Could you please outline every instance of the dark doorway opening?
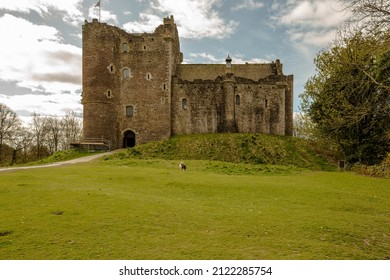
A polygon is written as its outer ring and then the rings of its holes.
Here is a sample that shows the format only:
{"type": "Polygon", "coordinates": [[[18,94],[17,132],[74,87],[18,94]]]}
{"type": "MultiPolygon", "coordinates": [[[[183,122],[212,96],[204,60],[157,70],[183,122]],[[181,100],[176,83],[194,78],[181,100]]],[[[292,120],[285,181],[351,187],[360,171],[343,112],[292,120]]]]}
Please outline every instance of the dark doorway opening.
{"type": "Polygon", "coordinates": [[[124,135],[124,145],[123,143],[124,148],[130,147],[134,147],[136,144],[136,136],[134,132],[130,130],[128,131],[126,131],[124,135]]]}

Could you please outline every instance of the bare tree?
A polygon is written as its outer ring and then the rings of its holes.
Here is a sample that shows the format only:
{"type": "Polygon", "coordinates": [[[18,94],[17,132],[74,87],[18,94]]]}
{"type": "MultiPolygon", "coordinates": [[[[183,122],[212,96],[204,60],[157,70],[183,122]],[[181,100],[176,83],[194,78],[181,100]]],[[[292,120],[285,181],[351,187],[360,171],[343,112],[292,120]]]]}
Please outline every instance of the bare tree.
{"type": "Polygon", "coordinates": [[[32,121],[30,126],[33,134],[33,138],[35,143],[36,153],[36,159],[38,159],[42,157],[42,152],[46,138],[47,134],[47,118],[37,113],[33,113],[32,117],[32,121]]]}
{"type": "Polygon", "coordinates": [[[62,131],[62,123],[60,118],[56,116],[50,116],[46,117],[46,124],[45,122],[47,134],[46,137],[46,142],[48,147],[51,154],[58,151],[59,149],[60,143],[62,136],[63,132],[62,131]]]}
{"type": "Polygon", "coordinates": [[[62,149],[66,150],[70,148],[70,144],[73,142],[77,142],[81,139],[82,131],[82,123],[81,119],[77,116],[75,112],[70,110],[66,112],[66,113],[62,118],[61,122],[62,122],[63,139],[62,144],[62,149]]]}
{"type": "Polygon", "coordinates": [[[296,137],[306,139],[313,139],[313,132],[315,128],[309,117],[302,113],[296,113],[298,114],[294,114],[293,122],[294,126],[294,130],[293,134],[295,138],[296,137]]]}
{"type": "Polygon", "coordinates": [[[3,152],[4,144],[12,145],[15,135],[20,128],[21,126],[21,122],[17,114],[7,106],[4,104],[0,103],[0,164],[2,164],[3,158],[3,152]]]}
{"type": "Polygon", "coordinates": [[[339,0],[345,5],[346,9],[352,12],[352,16],[350,19],[350,23],[359,29],[369,33],[374,34],[390,31],[390,0],[339,0]]]}
{"type": "Polygon", "coordinates": [[[13,150],[12,160],[11,161],[11,165],[15,164],[17,162],[28,162],[28,157],[29,149],[30,149],[33,138],[32,133],[24,127],[21,127],[16,133],[12,144],[13,150]],[[17,155],[19,154],[21,155],[18,159],[17,155]]]}

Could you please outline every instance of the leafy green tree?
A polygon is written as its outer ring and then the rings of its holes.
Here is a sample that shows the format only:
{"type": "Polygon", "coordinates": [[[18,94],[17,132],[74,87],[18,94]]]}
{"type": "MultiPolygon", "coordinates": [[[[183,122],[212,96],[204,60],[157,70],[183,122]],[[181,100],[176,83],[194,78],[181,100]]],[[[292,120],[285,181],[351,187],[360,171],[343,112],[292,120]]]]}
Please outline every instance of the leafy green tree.
{"type": "Polygon", "coordinates": [[[322,133],[333,139],[339,144],[349,163],[375,164],[384,158],[390,150],[390,48],[390,41],[384,36],[370,36],[358,32],[353,37],[340,39],[333,47],[317,55],[315,62],[317,74],[309,79],[301,96],[302,100],[302,109],[322,133]]]}

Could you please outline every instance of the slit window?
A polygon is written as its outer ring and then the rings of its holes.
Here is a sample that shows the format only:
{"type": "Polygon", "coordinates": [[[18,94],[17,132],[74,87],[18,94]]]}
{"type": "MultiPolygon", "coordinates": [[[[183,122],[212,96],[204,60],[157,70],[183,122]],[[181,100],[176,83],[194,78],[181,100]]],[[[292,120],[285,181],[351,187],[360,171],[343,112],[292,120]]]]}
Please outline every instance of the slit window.
{"type": "Polygon", "coordinates": [[[187,99],[183,98],[185,99],[182,99],[182,109],[187,110],[187,99]]]}
{"type": "Polygon", "coordinates": [[[265,107],[268,107],[268,100],[266,98],[265,103],[265,107]]]}
{"type": "Polygon", "coordinates": [[[235,98],[235,103],[236,105],[240,105],[240,95],[236,95],[235,98]]]}
{"type": "Polygon", "coordinates": [[[133,117],[134,115],[134,107],[132,106],[126,106],[126,117],[133,117]]]}
{"type": "Polygon", "coordinates": [[[149,73],[147,73],[145,78],[147,79],[145,80],[149,80],[148,81],[152,79],[152,75],[149,73]]]}

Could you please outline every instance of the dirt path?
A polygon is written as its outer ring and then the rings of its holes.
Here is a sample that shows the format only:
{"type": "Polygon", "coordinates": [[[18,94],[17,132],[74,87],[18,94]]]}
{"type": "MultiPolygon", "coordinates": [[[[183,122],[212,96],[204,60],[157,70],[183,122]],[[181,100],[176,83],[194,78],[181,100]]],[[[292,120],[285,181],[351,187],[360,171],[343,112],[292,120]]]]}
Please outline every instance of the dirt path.
{"type": "Polygon", "coordinates": [[[119,151],[117,150],[114,151],[106,152],[89,156],[79,158],[66,161],[59,162],[48,164],[33,166],[13,167],[0,168],[0,172],[2,172],[20,170],[35,169],[40,168],[53,167],[65,165],[80,163],[92,161],[93,160],[119,151]]]}

